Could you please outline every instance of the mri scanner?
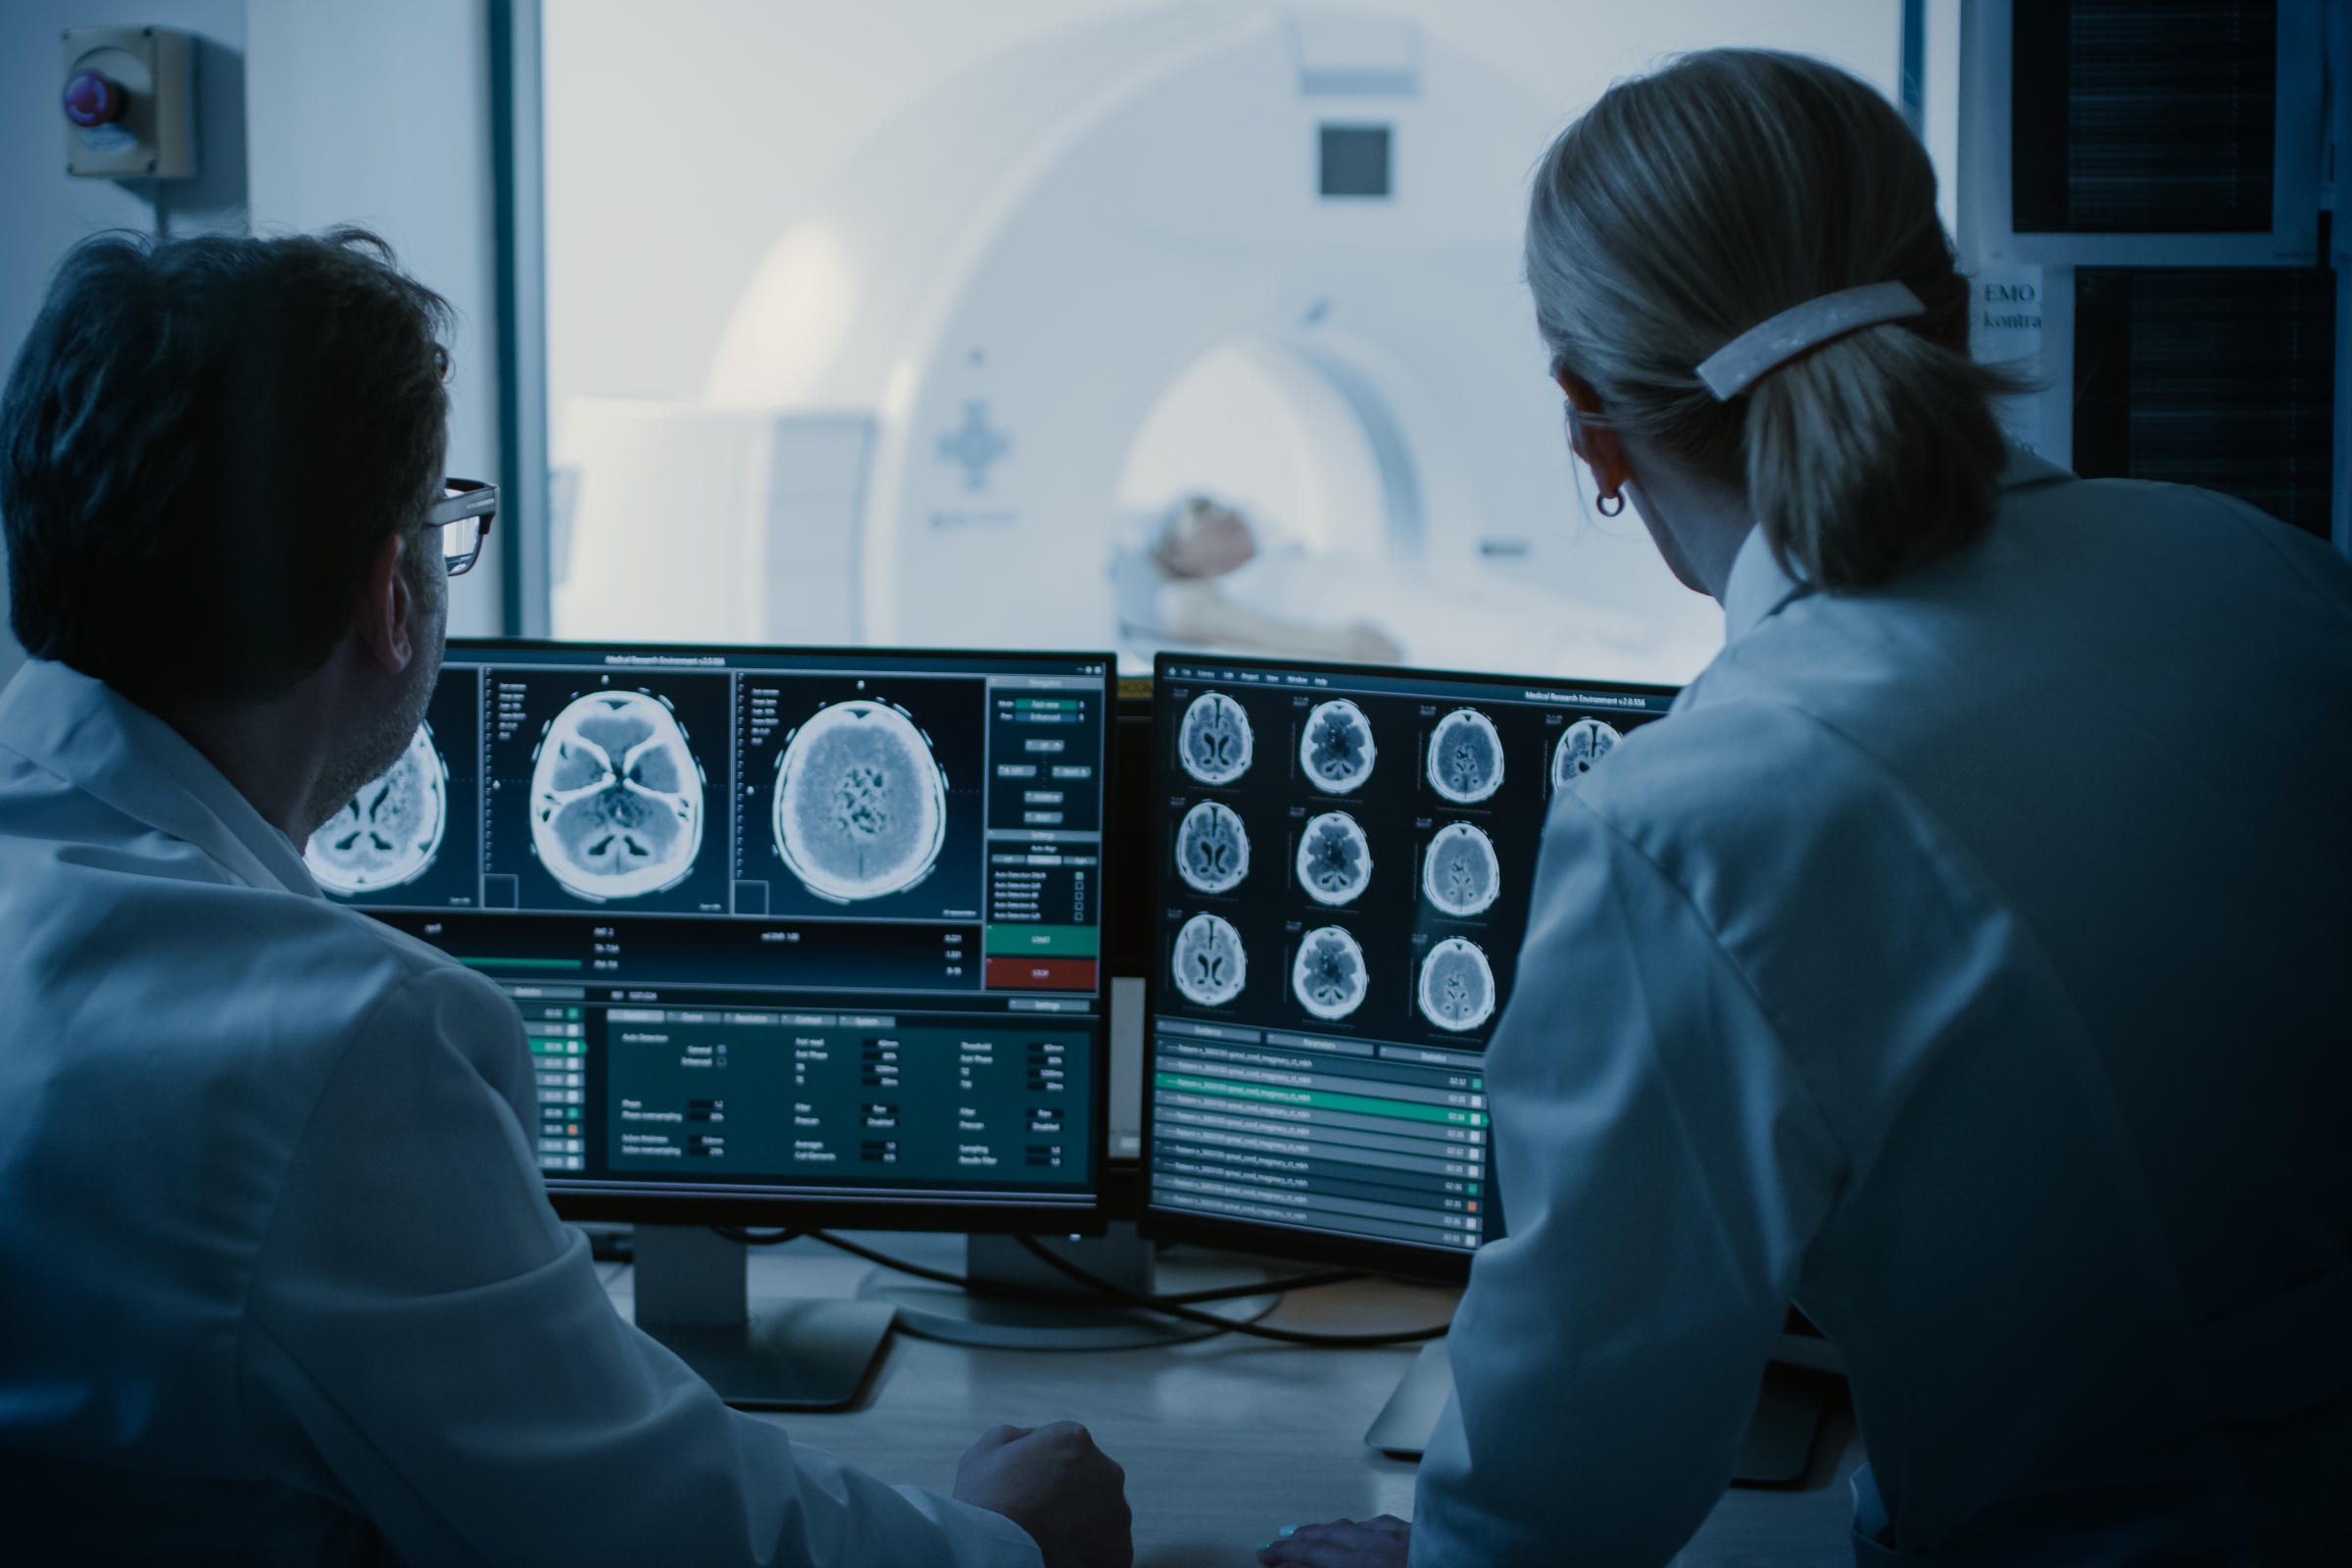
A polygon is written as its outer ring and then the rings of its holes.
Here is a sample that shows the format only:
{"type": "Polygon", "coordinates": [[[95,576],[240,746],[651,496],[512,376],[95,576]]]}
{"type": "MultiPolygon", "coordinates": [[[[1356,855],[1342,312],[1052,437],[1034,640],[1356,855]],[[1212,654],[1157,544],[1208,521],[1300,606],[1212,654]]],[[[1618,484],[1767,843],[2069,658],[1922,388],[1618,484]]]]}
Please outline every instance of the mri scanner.
{"type": "MultiPolygon", "coordinates": [[[[1675,584],[1633,517],[1601,521],[1580,498],[1517,261],[1526,178],[1563,114],[1534,86],[1378,13],[1182,4],[1126,15],[1005,51],[926,99],[871,142],[775,242],[738,304],[696,404],[574,398],[559,413],[558,635],[707,641],[1143,648],[1119,620],[1111,564],[1141,545],[1148,518],[1183,494],[1208,492],[1244,508],[1282,572],[1259,593],[1378,603],[1412,660],[1534,672],[1685,680],[1721,641],[1715,607],[1675,584]]],[[[1276,612],[1330,618],[1311,602],[1276,612]]]]}

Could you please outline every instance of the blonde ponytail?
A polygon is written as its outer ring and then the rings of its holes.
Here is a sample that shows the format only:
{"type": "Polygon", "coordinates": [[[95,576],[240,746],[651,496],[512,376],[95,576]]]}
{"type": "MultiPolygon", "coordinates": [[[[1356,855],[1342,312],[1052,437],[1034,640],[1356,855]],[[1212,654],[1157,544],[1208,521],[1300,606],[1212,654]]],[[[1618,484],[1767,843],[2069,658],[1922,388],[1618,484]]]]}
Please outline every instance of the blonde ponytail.
{"type": "Polygon", "coordinates": [[[1864,82],[1823,63],[1768,51],[1715,50],[1688,56],[1661,73],[1615,86],[1554,142],[1539,168],[1530,206],[1525,264],[1540,326],[1556,362],[1594,387],[1610,422],[1654,444],[1700,472],[1742,491],[1784,566],[1821,589],[1865,588],[1976,538],[1989,522],[2005,448],[1988,399],[2017,385],[1965,354],[1968,290],[1935,212],[1935,175],[1923,149],[1890,106],[1864,82]],[[1697,366],[1758,323],[1823,295],[1887,280],[1905,284],[1925,308],[1919,316],[1854,330],[1797,355],[1723,402],[1698,378],[1697,366]]]}

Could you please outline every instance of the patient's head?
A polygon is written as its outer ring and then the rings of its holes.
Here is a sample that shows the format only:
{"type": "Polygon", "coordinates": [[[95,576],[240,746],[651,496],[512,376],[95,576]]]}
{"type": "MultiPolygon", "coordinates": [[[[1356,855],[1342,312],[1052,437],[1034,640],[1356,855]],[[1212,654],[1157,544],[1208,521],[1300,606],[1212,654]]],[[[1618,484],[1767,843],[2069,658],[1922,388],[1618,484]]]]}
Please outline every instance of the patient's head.
{"type": "Polygon", "coordinates": [[[68,255],[0,397],[0,512],[6,518],[14,631],[30,654],[69,664],[148,707],[271,699],[319,667],[346,633],[371,562],[395,532],[415,530],[403,559],[421,603],[438,608],[444,592],[437,542],[422,533],[425,507],[438,496],[445,436],[446,302],[398,270],[380,240],[355,229],[312,237],[207,237],[165,243],[104,235],[68,255]]]}
{"type": "Polygon", "coordinates": [[[1213,578],[1232,572],[1254,557],[1257,548],[1249,522],[1238,511],[1211,498],[1196,495],[1178,504],[1164,518],[1152,549],[1152,558],[1169,577],[1184,579],[1213,578]]]}

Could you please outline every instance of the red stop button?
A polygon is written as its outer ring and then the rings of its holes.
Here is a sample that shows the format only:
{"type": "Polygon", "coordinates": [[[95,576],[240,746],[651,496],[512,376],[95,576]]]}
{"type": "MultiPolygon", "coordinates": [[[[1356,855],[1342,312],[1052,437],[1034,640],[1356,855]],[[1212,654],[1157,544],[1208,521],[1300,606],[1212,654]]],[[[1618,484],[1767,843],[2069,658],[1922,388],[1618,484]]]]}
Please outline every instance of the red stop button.
{"type": "Polygon", "coordinates": [[[85,127],[100,125],[121,119],[127,109],[128,95],[123,87],[96,72],[86,71],[75,74],[67,83],[63,95],[63,107],[69,121],[85,127]]]}

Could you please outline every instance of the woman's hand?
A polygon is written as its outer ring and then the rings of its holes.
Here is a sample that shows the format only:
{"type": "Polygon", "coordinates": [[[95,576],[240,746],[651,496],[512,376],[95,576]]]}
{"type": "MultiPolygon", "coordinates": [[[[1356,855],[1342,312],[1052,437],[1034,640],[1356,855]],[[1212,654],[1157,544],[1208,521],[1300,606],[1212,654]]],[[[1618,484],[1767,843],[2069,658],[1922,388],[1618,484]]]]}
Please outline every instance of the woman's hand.
{"type": "Polygon", "coordinates": [[[1301,1564],[1301,1568],[1404,1568],[1409,1550],[1410,1523],[1386,1514],[1361,1522],[1342,1520],[1326,1524],[1285,1528],[1281,1536],[1258,1548],[1257,1559],[1268,1568],[1301,1564]]]}

